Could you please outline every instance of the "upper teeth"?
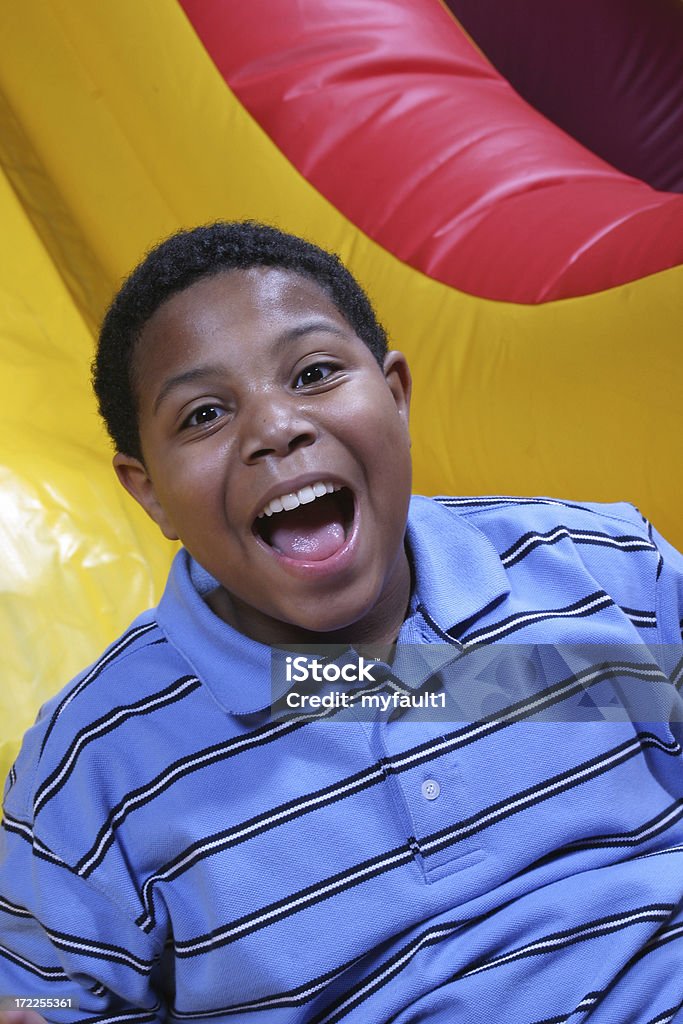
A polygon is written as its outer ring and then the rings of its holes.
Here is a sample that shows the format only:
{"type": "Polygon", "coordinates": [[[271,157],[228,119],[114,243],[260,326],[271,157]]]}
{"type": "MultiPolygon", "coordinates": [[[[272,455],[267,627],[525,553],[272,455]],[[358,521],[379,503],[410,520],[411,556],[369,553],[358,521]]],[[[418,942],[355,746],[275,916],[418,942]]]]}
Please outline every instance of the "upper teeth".
{"type": "Polygon", "coordinates": [[[342,486],[326,481],[320,481],[303,487],[295,492],[284,494],[269,501],[257,518],[269,516],[277,512],[293,510],[300,505],[312,502],[317,498],[329,493],[340,490],[342,486]]]}

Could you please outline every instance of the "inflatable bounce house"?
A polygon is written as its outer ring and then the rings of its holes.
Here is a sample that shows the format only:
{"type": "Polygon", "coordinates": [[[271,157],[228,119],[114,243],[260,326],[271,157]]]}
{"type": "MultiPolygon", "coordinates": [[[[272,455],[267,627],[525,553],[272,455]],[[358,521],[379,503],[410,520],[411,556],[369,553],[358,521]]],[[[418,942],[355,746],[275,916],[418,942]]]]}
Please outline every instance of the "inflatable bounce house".
{"type": "Polygon", "coordinates": [[[413,423],[416,490],[424,493],[548,495],[577,499],[633,501],[675,545],[683,546],[683,373],[680,349],[683,332],[683,6],[679,0],[304,0],[116,0],[28,0],[4,5],[0,78],[1,337],[2,383],[0,647],[5,658],[0,703],[0,768],[4,776],[39,705],[100,652],[139,611],[157,600],[173,550],[119,487],[110,468],[111,453],[89,392],[89,369],[98,322],[118,283],[151,245],[180,227],[222,219],[258,219],[300,234],[340,253],[368,289],[396,347],[409,355],[416,383],[413,423]]]}

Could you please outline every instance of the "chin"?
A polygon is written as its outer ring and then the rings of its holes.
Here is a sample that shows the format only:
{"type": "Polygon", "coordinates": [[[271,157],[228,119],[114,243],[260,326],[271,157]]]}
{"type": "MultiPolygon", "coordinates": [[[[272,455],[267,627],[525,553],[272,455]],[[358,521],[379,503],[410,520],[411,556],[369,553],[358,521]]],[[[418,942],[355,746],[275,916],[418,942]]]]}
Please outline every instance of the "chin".
{"type": "Polygon", "coordinates": [[[356,622],[363,617],[363,611],[359,615],[341,616],[321,616],[319,610],[316,614],[303,618],[299,621],[292,624],[303,630],[315,634],[322,639],[324,636],[338,633],[342,631],[351,629],[356,622]]]}

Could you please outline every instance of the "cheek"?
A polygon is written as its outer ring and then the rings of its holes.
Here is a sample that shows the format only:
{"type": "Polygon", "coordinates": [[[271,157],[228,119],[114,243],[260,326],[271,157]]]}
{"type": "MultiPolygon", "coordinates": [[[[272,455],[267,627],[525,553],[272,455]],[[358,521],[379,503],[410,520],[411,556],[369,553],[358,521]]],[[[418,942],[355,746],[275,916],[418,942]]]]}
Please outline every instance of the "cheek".
{"type": "Polygon", "coordinates": [[[345,399],[341,413],[345,421],[356,436],[364,435],[367,441],[381,442],[383,448],[385,438],[400,439],[405,443],[407,439],[407,421],[402,415],[398,408],[391,392],[385,383],[378,387],[361,391],[353,396],[352,400],[345,399]]]}
{"type": "Polygon", "coordinates": [[[210,458],[206,452],[200,452],[189,448],[179,456],[176,454],[164,471],[164,485],[162,489],[162,505],[164,500],[186,518],[194,516],[199,521],[207,516],[221,511],[225,504],[224,471],[219,460],[215,458],[210,458]]]}
{"type": "Polygon", "coordinates": [[[410,437],[407,420],[400,413],[391,395],[382,410],[383,415],[377,419],[373,431],[373,436],[378,456],[395,472],[406,463],[410,466],[410,437]]]}

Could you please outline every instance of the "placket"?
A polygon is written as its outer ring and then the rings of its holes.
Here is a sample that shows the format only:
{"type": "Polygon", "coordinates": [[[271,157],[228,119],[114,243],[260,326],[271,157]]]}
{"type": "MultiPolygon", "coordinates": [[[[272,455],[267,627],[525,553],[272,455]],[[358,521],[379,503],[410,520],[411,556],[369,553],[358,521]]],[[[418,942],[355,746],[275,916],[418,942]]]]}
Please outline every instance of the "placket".
{"type": "MultiPolygon", "coordinates": [[[[394,807],[416,852],[416,858],[427,882],[478,862],[485,856],[477,839],[465,840],[437,853],[425,857],[420,847],[423,839],[466,818],[473,810],[470,794],[474,782],[468,769],[467,748],[454,752],[446,749],[447,738],[466,723],[453,721],[447,704],[445,711],[433,706],[393,708],[362,722],[375,756],[385,765],[394,807]]],[[[375,666],[386,680],[385,694],[404,694],[416,703],[431,693],[437,697],[444,692],[444,673],[462,658],[463,647],[455,640],[449,643],[433,629],[427,618],[417,609],[403,625],[395,658],[391,665],[375,666]]]]}

